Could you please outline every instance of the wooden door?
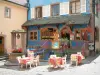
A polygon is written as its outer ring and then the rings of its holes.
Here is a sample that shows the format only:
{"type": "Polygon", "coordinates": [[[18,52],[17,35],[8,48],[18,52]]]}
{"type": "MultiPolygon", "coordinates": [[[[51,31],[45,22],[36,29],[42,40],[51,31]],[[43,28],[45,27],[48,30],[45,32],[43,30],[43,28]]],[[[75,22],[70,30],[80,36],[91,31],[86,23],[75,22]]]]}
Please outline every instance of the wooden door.
{"type": "Polygon", "coordinates": [[[0,54],[4,54],[4,37],[0,36],[0,54]]]}

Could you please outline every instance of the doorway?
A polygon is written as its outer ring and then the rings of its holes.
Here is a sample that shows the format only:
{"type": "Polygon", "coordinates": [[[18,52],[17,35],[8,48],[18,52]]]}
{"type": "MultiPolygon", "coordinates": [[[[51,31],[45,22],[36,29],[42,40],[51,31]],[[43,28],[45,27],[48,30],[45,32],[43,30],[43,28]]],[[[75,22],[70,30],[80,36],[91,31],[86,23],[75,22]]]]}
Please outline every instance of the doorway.
{"type": "Polygon", "coordinates": [[[0,55],[3,55],[4,53],[4,37],[2,36],[0,36],[0,55]]]}

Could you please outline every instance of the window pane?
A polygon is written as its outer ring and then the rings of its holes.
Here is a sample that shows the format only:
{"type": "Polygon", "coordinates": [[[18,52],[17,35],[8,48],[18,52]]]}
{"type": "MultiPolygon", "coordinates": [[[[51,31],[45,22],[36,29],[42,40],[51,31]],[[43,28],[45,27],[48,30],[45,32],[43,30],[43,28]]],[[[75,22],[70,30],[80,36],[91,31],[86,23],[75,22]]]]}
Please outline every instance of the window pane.
{"type": "Polygon", "coordinates": [[[30,32],[30,35],[33,35],[33,32],[30,32]]]}
{"type": "Polygon", "coordinates": [[[37,40],[37,32],[34,32],[34,39],[37,40]]]}
{"type": "Polygon", "coordinates": [[[52,16],[56,16],[59,15],[59,4],[55,5],[53,5],[52,8],[52,16]]]}

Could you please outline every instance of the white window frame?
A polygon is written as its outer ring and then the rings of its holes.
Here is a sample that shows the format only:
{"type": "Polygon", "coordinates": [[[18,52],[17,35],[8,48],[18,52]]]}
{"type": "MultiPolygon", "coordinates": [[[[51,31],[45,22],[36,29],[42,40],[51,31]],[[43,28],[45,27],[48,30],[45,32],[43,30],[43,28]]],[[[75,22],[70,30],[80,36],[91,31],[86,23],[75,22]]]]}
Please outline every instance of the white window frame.
{"type": "Polygon", "coordinates": [[[11,18],[11,8],[7,7],[5,7],[4,14],[5,18],[11,18]]]}

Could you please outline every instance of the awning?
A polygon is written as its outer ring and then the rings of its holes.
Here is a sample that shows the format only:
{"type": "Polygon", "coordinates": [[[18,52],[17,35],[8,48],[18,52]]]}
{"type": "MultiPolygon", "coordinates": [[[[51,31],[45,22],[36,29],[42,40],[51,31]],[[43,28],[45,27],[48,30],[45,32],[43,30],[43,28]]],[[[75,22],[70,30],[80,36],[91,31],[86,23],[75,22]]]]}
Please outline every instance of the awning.
{"type": "Polygon", "coordinates": [[[88,14],[78,14],[80,15],[75,15],[61,16],[51,17],[39,19],[33,19],[26,22],[21,26],[27,26],[36,25],[40,25],[53,24],[65,23],[70,24],[88,24],[90,19],[90,15],[88,14]]]}

